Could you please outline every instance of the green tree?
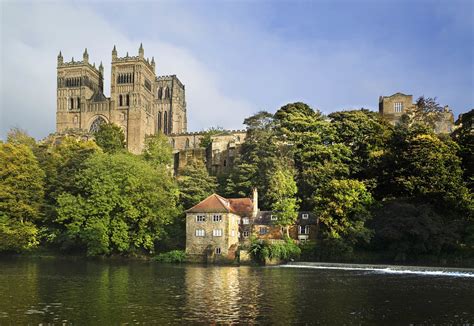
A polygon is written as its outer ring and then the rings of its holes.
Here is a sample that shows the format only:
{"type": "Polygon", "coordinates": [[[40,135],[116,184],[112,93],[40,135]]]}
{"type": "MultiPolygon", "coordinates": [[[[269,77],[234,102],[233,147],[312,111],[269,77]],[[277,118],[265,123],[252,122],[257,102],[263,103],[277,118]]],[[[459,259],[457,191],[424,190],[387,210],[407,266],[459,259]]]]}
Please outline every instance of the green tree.
{"type": "Polygon", "coordinates": [[[384,152],[392,131],[392,126],[381,117],[378,113],[364,109],[358,110],[343,111],[331,113],[329,117],[336,131],[335,137],[337,142],[346,145],[351,151],[351,159],[349,164],[350,174],[351,178],[355,178],[362,181],[373,183],[380,167],[380,160],[384,152]]]}
{"type": "Polygon", "coordinates": [[[38,162],[31,149],[27,146],[22,144],[0,143],[0,250],[11,250],[20,251],[31,247],[37,244],[37,229],[33,222],[39,219],[41,215],[41,206],[43,202],[44,190],[44,173],[39,166],[38,162]]]}
{"type": "Polygon", "coordinates": [[[374,245],[377,249],[391,252],[396,260],[404,260],[426,254],[437,255],[447,252],[455,246],[460,239],[459,234],[453,226],[445,223],[445,218],[437,212],[436,208],[430,204],[426,203],[419,203],[404,199],[397,199],[384,202],[380,207],[375,210],[372,225],[375,232],[374,245]]]}
{"type": "Polygon", "coordinates": [[[360,241],[368,243],[373,233],[367,228],[366,223],[371,218],[370,207],[373,202],[372,196],[363,183],[356,180],[341,180],[333,179],[315,192],[314,199],[316,205],[314,212],[319,218],[323,226],[323,236],[328,240],[341,240],[351,248],[360,241]]]}
{"type": "Polygon", "coordinates": [[[268,191],[270,179],[275,169],[277,162],[282,156],[282,149],[284,146],[279,142],[275,132],[274,125],[273,115],[267,112],[262,111],[244,120],[244,122],[247,126],[247,136],[240,149],[239,157],[235,161],[234,166],[229,176],[226,180],[226,186],[220,188],[225,188],[227,196],[232,196],[247,195],[251,193],[251,189],[255,186],[261,195],[259,204],[263,208],[271,208],[271,202],[268,191]]]}
{"type": "Polygon", "coordinates": [[[177,178],[178,185],[180,193],[179,202],[185,209],[189,209],[216,191],[217,186],[215,177],[210,176],[203,162],[199,160],[195,160],[183,168],[177,178]]]}
{"type": "Polygon", "coordinates": [[[461,160],[457,155],[459,148],[457,144],[448,138],[441,139],[428,129],[420,125],[409,125],[401,123],[396,127],[388,145],[388,149],[384,158],[383,167],[384,171],[381,178],[379,191],[386,197],[408,197],[422,199],[438,204],[467,209],[471,204],[471,197],[463,181],[463,172],[461,168],[461,160]]]}
{"type": "Polygon", "coordinates": [[[22,144],[27,146],[33,150],[37,147],[36,140],[32,137],[27,134],[27,132],[19,128],[13,128],[8,132],[7,137],[7,142],[12,144],[16,144],[17,145],[22,144]]]}
{"type": "Polygon", "coordinates": [[[279,166],[273,174],[270,180],[269,187],[269,196],[272,201],[272,210],[277,213],[278,219],[276,224],[285,228],[287,237],[289,237],[289,227],[295,223],[298,215],[299,201],[296,197],[297,187],[294,177],[293,169],[289,166],[279,166]]]}
{"type": "Polygon", "coordinates": [[[430,127],[431,130],[435,130],[437,122],[443,118],[443,114],[445,110],[437,101],[436,97],[434,98],[426,98],[422,96],[417,99],[417,100],[415,105],[407,110],[406,114],[409,118],[410,124],[416,123],[420,123],[425,124],[430,127]]]}
{"type": "Polygon", "coordinates": [[[336,137],[336,128],[320,112],[312,110],[309,106],[303,103],[292,103],[284,106],[275,113],[275,123],[279,139],[286,145],[287,153],[280,156],[293,158],[296,171],[296,178],[298,189],[298,196],[301,200],[301,205],[303,209],[310,210],[314,209],[313,193],[334,178],[346,178],[349,174],[349,165],[351,153],[350,149],[342,143],[338,143],[336,137]]]}
{"type": "Polygon", "coordinates": [[[218,126],[219,127],[213,127],[209,128],[202,133],[204,134],[200,141],[200,147],[205,148],[207,148],[212,142],[212,137],[218,135],[225,134],[227,133],[223,128],[218,126]]]}
{"type": "Polygon", "coordinates": [[[98,146],[102,148],[104,152],[109,153],[115,153],[121,151],[125,149],[125,136],[123,130],[118,126],[112,123],[105,123],[101,124],[98,131],[94,133],[95,141],[98,146]]]}
{"type": "Polygon", "coordinates": [[[143,152],[144,159],[156,166],[165,165],[170,165],[172,162],[172,148],[167,137],[164,134],[160,133],[152,136],[147,136],[145,140],[145,148],[143,152]]]}
{"type": "Polygon", "coordinates": [[[464,173],[464,179],[467,183],[471,190],[474,189],[474,133],[472,132],[474,125],[474,108],[468,112],[462,114],[456,122],[457,127],[453,133],[452,136],[454,140],[459,146],[459,155],[462,161],[462,166],[464,173]]]}
{"type": "Polygon", "coordinates": [[[177,214],[176,204],[178,191],[174,181],[167,169],[157,169],[139,157],[130,154],[120,153],[111,155],[98,153],[92,156],[86,161],[84,167],[75,178],[77,192],[66,192],[58,197],[58,215],[56,221],[63,229],[63,245],[85,248],[88,255],[97,255],[115,253],[137,253],[141,251],[154,252],[154,243],[162,237],[165,225],[170,223],[177,214]]]}

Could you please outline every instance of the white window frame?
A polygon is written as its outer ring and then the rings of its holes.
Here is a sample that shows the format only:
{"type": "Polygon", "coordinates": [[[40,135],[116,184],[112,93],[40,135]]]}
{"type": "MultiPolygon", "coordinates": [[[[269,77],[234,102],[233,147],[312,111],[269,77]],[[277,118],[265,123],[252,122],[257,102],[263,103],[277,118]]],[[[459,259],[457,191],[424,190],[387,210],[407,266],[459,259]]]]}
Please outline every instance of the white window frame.
{"type": "Polygon", "coordinates": [[[231,230],[231,236],[234,237],[235,235],[235,230],[231,230]]]}
{"type": "Polygon", "coordinates": [[[243,236],[244,238],[248,238],[250,236],[250,232],[248,231],[243,231],[243,236]]]}
{"type": "Polygon", "coordinates": [[[249,218],[245,217],[242,219],[242,224],[247,225],[249,224],[249,218]]]}
{"type": "Polygon", "coordinates": [[[298,234],[305,235],[309,235],[310,231],[310,226],[308,225],[304,225],[306,226],[299,225],[298,228],[298,234]]]}
{"type": "Polygon", "coordinates": [[[278,217],[275,215],[271,215],[271,217],[270,217],[272,221],[278,220],[278,217]]]}
{"type": "Polygon", "coordinates": [[[219,255],[222,254],[222,251],[220,247],[216,247],[215,250],[215,254],[219,255]]]}
{"type": "Polygon", "coordinates": [[[309,214],[305,213],[302,214],[302,219],[308,219],[309,218],[309,214]]]}
{"type": "Polygon", "coordinates": [[[198,237],[205,237],[205,230],[203,229],[196,229],[195,232],[195,236],[198,237]]]}
{"type": "Polygon", "coordinates": [[[214,214],[213,217],[213,222],[219,223],[217,222],[222,222],[222,215],[220,214],[214,214]]]}
{"type": "Polygon", "coordinates": [[[221,229],[213,229],[213,237],[221,237],[223,234],[223,230],[221,229]]]}
{"type": "Polygon", "coordinates": [[[196,216],[196,222],[201,223],[201,222],[205,222],[206,220],[206,215],[204,214],[199,214],[197,215],[196,216]]]}
{"type": "Polygon", "coordinates": [[[394,105],[394,112],[399,113],[401,113],[403,110],[403,103],[401,102],[395,102],[394,105]]]}

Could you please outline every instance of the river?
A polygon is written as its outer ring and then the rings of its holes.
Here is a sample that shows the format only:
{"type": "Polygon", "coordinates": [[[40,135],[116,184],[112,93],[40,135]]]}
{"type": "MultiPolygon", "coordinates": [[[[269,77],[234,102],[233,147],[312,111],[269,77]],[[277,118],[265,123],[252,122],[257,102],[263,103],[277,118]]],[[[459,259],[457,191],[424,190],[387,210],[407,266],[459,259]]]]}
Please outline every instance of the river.
{"type": "Polygon", "coordinates": [[[465,272],[434,273],[384,272],[376,269],[312,268],[305,266],[277,267],[231,267],[188,265],[165,265],[151,262],[129,261],[100,261],[76,259],[0,258],[0,325],[20,324],[91,325],[148,324],[226,324],[233,323],[286,325],[290,324],[353,325],[417,325],[448,324],[453,325],[474,324],[474,274],[465,272]]]}

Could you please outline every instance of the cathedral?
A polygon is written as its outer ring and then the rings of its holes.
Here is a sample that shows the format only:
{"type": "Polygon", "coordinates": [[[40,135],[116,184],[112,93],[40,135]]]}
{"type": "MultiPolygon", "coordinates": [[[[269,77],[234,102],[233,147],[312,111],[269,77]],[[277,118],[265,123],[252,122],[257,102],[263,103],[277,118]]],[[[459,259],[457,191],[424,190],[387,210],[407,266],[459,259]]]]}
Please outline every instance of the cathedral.
{"type": "MultiPolygon", "coordinates": [[[[157,76],[155,70],[155,59],[145,58],[143,46],[139,45],[138,56],[131,56],[127,53],[124,57],[119,57],[115,45],[112,52],[110,97],[105,97],[103,88],[104,70],[101,62],[98,68],[90,63],[87,49],[84,50],[82,61],[75,61],[65,62],[60,51],[57,60],[57,98],[56,131],[62,133],[72,130],[80,130],[93,133],[104,123],[114,123],[123,129],[128,151],[137,154],[142,153],[146,136],[161,133],[167,135],[173,149],[175,174],[193,160],[203,160],[211,174],[216,175],[229,171],[246,136],[246,130],[224,130],[219,134],[211,136],[211,143],[203,148],[200,141],[205,137],[205,132],[187,132],[187,116],[185,94],[185,87],[176,75],[164,76],[157,76]]],[[[408,112],[414,105],[412,95],[397,93],[390,96],[380,96],[379,101],[379,113],[395,125],[403,114],[408,112]]],[[[436,123],[436,133],[449,133],[453,130],[454,122],[452,111],[446,106],[442,119],[436,123]]]]}
{"type": "Polygon", "coordinates": [[[95,65],[90,63],[87,49],[84,51],[82,61],[75,61],[73,57],[70,62],[65,62],[60,51],[57,60],[57,104],[56,131],[61,132],[71,129],[79,129],[94,132],[103,123],[114,123],[123,129],[128,150],[137,154],[142,152],[146,135],[154,134],[161,132],[167,135],[174,134],[181,134],[187,131],[185,87],[175,75],[167,76],[157,76],[155,70],[155,63],[154,59],[145,58],[143,46],[139,45],[138,56],[118,56],[115,45],[112,51],[110,98],[105,96],[103,87],[104,73],[102,62],[97,69],[95,65]]]}

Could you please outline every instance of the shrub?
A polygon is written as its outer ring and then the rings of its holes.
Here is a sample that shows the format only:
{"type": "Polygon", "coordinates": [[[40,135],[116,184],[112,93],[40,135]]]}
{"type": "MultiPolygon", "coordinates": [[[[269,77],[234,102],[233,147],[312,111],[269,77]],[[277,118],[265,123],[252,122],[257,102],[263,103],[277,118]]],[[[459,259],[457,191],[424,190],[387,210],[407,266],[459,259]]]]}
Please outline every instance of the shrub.
{"type": "Polygon", "coordinates": [[[185,261],[186,259],[186,254],[184,251],[180,250],[174,250],[167,252],[158,255],[153,259],[159,262],[168,263],[181,263],[185,261]]]}
{"type": "Polygon", "coordinates": [[[271,243],[267,241],[263,241],[253,238],[250,245],[249,252],[253,259],[259,262],[263,262],[267,259],[285,260],[285,261],[299,257],[301,253],[301,250],[294,240],[288,238],[283,242],[279,242],[271,243]]]}

